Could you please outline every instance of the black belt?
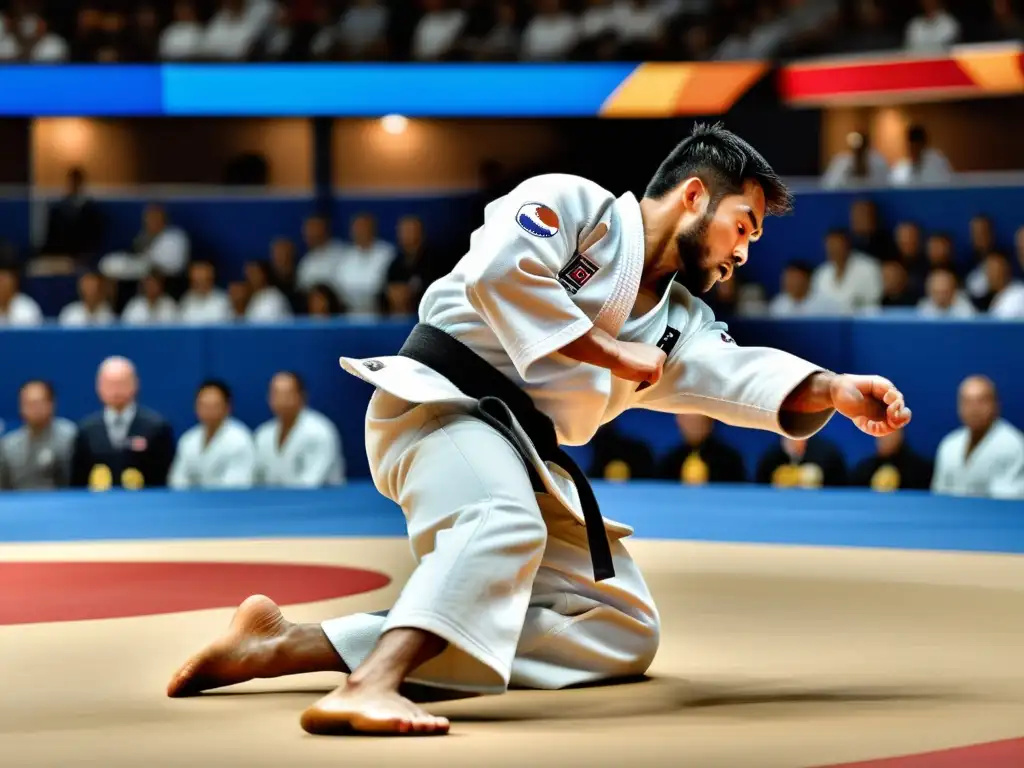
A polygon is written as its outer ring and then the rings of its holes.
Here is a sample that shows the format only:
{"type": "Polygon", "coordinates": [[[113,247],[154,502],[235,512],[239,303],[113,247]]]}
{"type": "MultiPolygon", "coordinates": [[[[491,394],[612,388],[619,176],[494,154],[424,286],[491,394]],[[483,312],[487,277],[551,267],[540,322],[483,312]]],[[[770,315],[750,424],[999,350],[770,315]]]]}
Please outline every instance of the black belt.
{"type": "Polygon", "coordinates": [[[444,376],[466,395],[478,400],[477,416],[509,439],[523,457],[535,489],[546,491],[529,455],[512,429],[512,415],[530,438],[542,460],[554,463],[568,472],[579,494],[596,581],[601,581],[615,576],[610,547],[599,506],[588,478],[572,458],[560,447],[553,421],[537,408],[531,397],[507,377],[455,338],[430,325],[417,324],[398,353],[419,362],[444,376]]]}

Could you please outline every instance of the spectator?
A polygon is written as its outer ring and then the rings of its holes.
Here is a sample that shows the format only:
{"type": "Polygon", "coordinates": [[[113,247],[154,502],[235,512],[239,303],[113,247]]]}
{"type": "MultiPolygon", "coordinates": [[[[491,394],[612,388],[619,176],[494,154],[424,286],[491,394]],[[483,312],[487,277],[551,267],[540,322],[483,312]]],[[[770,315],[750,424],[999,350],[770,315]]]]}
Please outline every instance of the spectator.
{"type": "Polygon", "coordinates": [[[135,63],[151,63],[157,60],[160,41],[160,20],[156,10],[153,5],[147,3],[136,7],[125,46],[125,53],[123,60],[135,63]]]}
{"type": "Polygon", "coordinates": [[[246,314],[251,296],[251,290],[249,284],[244,281],[234,281],[229,284],[227,294],[231,311],[230,319],[236,322],[243,322],[247,319],[246,314]]]}
{"type": "Polygon", "coordinates": [[[43,323],[43,314],[38,304],[30,297],[19,291],[19,279],[17,271],[12,268],[0,266],[0,326],[22,327],[37,326],[43,323]]]}
{"type": "Polygon", "coordinates": [[[917,454],[905,442],[903,429],[875,439],[876,453],[857,464],[851,475],[851,485],[868,488],[878,492],[889,492],[899,490],[929,490],[931,483],[932,468],[930,462],[917,454]]]}
{"type": "Polygon", "coordinates": [[[63,37],[50,31],[47,23],[44,19],[39,18],[32,33],[23,39],[23,50],[26,58],[33,63],[64,63],[70,58],[70,47],[63,37]]]}
{"type": "Polygon", "coordinates": [[[204,57],[211,60],[244,60],[248,58],[259,36],[263,30],[254,16],[246,11],[246,0],[221,0],[219,9],[207,24],[202,41],[202,49],[204,57]]]}
{"type": "Polygon", "coordinates": [[[139,280],[139,293],[129,301],[122,313],[121,319],[124,324],[133,326],[146,325],[164,325],[176,323],[179,316],[178,307],[174,300],[166,294],[164,279],[160,273],[154,271],[139,280]]]}
{"type": "Polygon", "coordinates": [[[907,133],[908,156],[898,161],[893,168],[891,175],[891,184],[898,186],[925,185],[938,185],[951,183],[953,172],[947,159],[941,151],[930,146],[926,130],[920,126],[911,126],[907,133]]]}
{"type": "Polygon", "coordinates": [[[524,29],[520,54],[523,59],[534,61],[546,61],[566,59],[579,41],[581,32],[579,18],[565,11],[563,0],[535,0],[535,13],[524,29]]]}
{"type": "Polygon", "coordinates": [[[387,272],[396,255],[395,248],[390,244],[378,239],[376,235],[376,223],[373,217],[366,213],[355,216],[352,221],[350,233],[352,241],[342,249],[340,266],[336,273],[334,283],[340,299],[350,314],[372,316],[379,315],[384,299],[387,272]]]}
{"type": "Polygon", "coordinates": [[[341,304],[331,287],[323,284],[317,284],[311,288],[306,297],[306,312],[310,317],[320,319],[328,319],[336,317],[342,313],[341,304]]]}
{"type": "Polygon", "coordinates": [[[195,4],[192,0],[178,0],[174,3],[173,22],[164,29],[160,36],[158,52],[161,59],[167,61],[186,61],[202,58],[206,32],[199,20],[195,4]]]}
{"type": "Polygon", "coordinates": [[[711,418],[698,414],[681,414],[675,418],[684,442],[665,457],[658,467],[658,478],[683,483],[687,485],[704,485],[708,483],[746,483],[746,472],[742,458],[738,452],[713,434],[715,424],[711,418]]]}
{"type": "Polygon", "coordinates": [[[958,395],[958,413],[963,426],[944,437],[938,448],[931,491],[937,494],[1015,499],[1024,499],[1024,433],[1001,418],[998,395],[994,383],[985,376],[970,376],[962,382],[958,395]]]}
{"type": "Polygon", "coordinates": [[[938,267],[929,273],[926,283],[926,296],[918,304],[918,312],[922,317],[936,319],[965,319],[975,316],[975,310],[972,304],[959,289],[959,282],[957,276],[951,269],[944,267],[938,267]]]}
{"type": "Polygon", "coordinates": [[[881,225],[877,206],[871,199],[859,199],[854,202],[850,209],[850,222],[851,244],[854,249],[882,261],[888,260],[895,257],[895,246],[888,232],[881,225]]]}
{"type": "Polygon", "coordinates": [[[245,425],[231,417],[232,395],[230,388],[223,381],[207,380],[200,385],[195,399],[195,412],[199,423],[187,431],[179,440],[175,457],[170,470],[168,485],[175,490],[194,489],[247,489],[255,485],[256,453],[253,435],[245,425]]]}
{"type": "Polygon", "coordinates": [[[343,257],[344,245],[331,237],[329,221],[323,216],[315,215],[308,218],[304,223],[303,234],[307,250],[305,256],[300,260],[297,270],[297,288],[302,291],[307,291],[314,285],[320,283],[335,285],[343,257]]]}
{"type": "Polygon", "coordinates": [[[997,248],[993,223],[988,217],[979,215],[972,218],[970,224],[971,249],[974,266],[967,276],[965,283],[968,293],[972,299],[978,300],[986,296],[990,291],[987,279],[985,264],[986,256],[997,248]]]}
{"type": "Polygon", "coordinates": [[[844,313],[844,308],[826,297],[811,293],[812,269],[805,262],[793,261],[786,266],[781,278],[781,291],[769,303],[769,314],[774,317],[805,317],[839,315],[844,313]]]}
{"type": "Polygon", "coordinates": [[[116,487],[137,490],[147,487],[165,487],[174,452],[174,437],[170,426],[158,413],[137,405],[138,381],[133,364],[124,357],[110,357],[103,361],[97,375],[97,393],[105,408],[102,412],[88,416],[80,422],[73,450],[71,486],[101,491],[116,487]]]}
{"type": "Polygon", "coordinates": [[[945,233],[932,233],[926,241],[926,253],[929,271],[939,268],[948,269],[958,273],[954,248],[951,236],[945,233]]]}
{"type": "Polygon", "coordinates": [[[179,228],[169,224],[166,210],[160,205],[152,204],[146,207],[143,216],[143,229],[133,244],[133,253],[122,252],[106,255],[100,262],[100,271],[107,277],[121,281],[139,280],[152,270],[159,270],[165,277],[173,278],[184,274],[189,260],[190,243],[187,234],[179,228]]]}
{"type": "Polygon", "coordinates": [[[425,240],[422,221],[416,216],[407,216],[400,219],[397,229],[397,252],[391,261],[386,276],[386,298],[389,315],[415,315],[424,290],[435,280],[442,276],[438,267],[441,260],[440,255],[428,249],[425,240]]]}
{"type": "Polygon", "coordinates": [[[70,483],[71,458],[76,432],[76,426],[67,419],[55,417],[55,396],[51,384],[41,380],[31,380],[24,383],[19,390],[19,410],[23,426],[0,439],[0,490],[51,490],[67,487],[70,483]]]}
{"type": "Polygon", "coordinates": [[[468,50],[475,59],[491,61],[508,61],[516,59],[520,44],[520,26],[518,22],[518,9],[514,0],[497,0],[494,21],[486,33],[467,42],[468,50]]]}
{"type": "Polygon", "coordinates": [[[292,314],[291,306],[283,293],[271,283],[270,270],[266,262],[253,261],[246,264],[245,269],[246,280],[249,290],[249,298],[246,308],[245,315],[248,322],[261,323],[274,323],[290,318],[292,314]]]}
{"type": "Polygon", "coordinates": [[[189,288],[180,301],[179,316],[182,322],[192,325],[204,325],[228,322],[232,315],[232,307],[227,295],[215,286],[215,270],[213,265],[206,261],[194,261],[189,266],[189,288]]]}
{"type": "Polygon", "coordinates": [[[1013,0],[991,0],[991,17],[980,31],[979,39],[986,42],[1007,41],[1019,41],[1024,38],[1024,25],[1019,14],[1014,6],[1013,0]]]}
{"type": "Polygon", "coordinates": [[[988,313],[993,317],[1001,319],[1024,318],[1024,285],[1019,281],[1013,279],[1012,265],[1009,258],[1005,254],[994,251],[987,256],[985,263],[985,269],[990,292],[986,302],[988,306],[988,313]]]}
{"type": "MultiPolygon", "coordinates": [[[[93,2],[84,2],[78,7],[75,27],[71,45],[73,60],[80,62],[91,62],[96,60],[96,54],[104,42],[105,36],[102,27],[105,16],[93,2]]],[[[0,45],[0,49],[6,46],[0,45]]],[[[1,54],[0,57],[7,58],[1,54]]]]}
{"type": "Polygon", "coordinates": [[[827,235],[825,244],[827,261],[818,267],[813,274],[811,291],[815,299],[839,306],[846,312],[855,312],[865,309],[878,307],[882,296],[882,280],[881,271],[877,262],[865,254],[852,250],[849,234],[845,230],[835,229],[827,235]]]}
{"type": "Polygon", "coordinates": [[[855,4],[855,18],[852,31],[843,29],[831,47],[835,53],[864,53],[890,51],[897,51],[902,45],[903,41],[899,33],[889,25],[885,7],[880,0],[858,0],[855,4]]]}
{"type": "Polygon", "coordinates": [[[617,36],[620,31],[619,22],[621,15],[621,7],[611,0],[585,0],[580,20],[579,32],[581,39],[589,41],[608,35],[617,36]]]}
{"type": "Polygon", "coordinates": [[[66,327],[105,326],[115,323],[117,318],[106,299],[105,295],[105,285],[103,279],[99,274],[90,272],[82,275],[78,281],[78,292],[80,300],[64,307],[58,317],[59,324],[66,327]]]}
{"type": "Polygon", "coordinates": [[[928,269],[928,265],[924,253],[924,246],[921,228],[914,222],[904,221],[897,225],[894,232],[894,242],[897,258],[902,262],[908,273],[912,290],[922,293],[924,292],[924,284],[928,269]]]}
{"type": "Polygon", "coordinates": [[[412,58],[422,61],[431,61],[443,59],[455,48],[456,43],[468,20],[466,12],[462,9],[455,6],[451,0],[423,0],[424,13],[415,28],[412,41],[412,58]]]}
{"type": "Polygon", "coordinates": [[[342,484],[344,480],[344,465],[340,438],[334,425],[323,415],[308,407],[304,383],[297,373],[279,371],[270,382],[269,403],[274,418],[256,429],[255,440],[257,455],[257,481],[259,485],[298,488],[313,488],[342,484]]]}
{"type": "Polygon", "coordinates": [[[816,488],[842,486],[846,484],[846,471],[844,459],[835,444],[823,437],[816,436],[806,440],[781,439],[780,444],[766,452],[759,462],[756,472],[756,483],[770,484],[778,488],[816,488]]]}
{"type": "Polygon", "coordinates": [[[296,249],[293,241],[282,237],[274,240],[271,244],[269,265],[271,276],[271,282],[286,298],[293,313],[300,313],[302,303],[297,285],[296,256],[296,249]]]}
{"type": "Polygon", "coordinates": [[[667,21],[666,3],[656,0],[620,0],[615,7],[618,12],[616,23],[623,42],[627,44],[640,45],[650,45],[664,34],[667,21]]]}
{"type": "Polygon", "coordinates": [[[885,308],[915,307],[923,296],[912,288],[909,275],[903,263],[898,261],[887,261],[882,264],[883,291],[881,305],[885,308]]]}
{"type": "Polygon", "coordinates": [[[947,11],[943,0],[920,0],[921,14],[911,19],[905,30],[905,46],[908,51],[916,53],[941,53],[960,40],[960,25],[954,16],[947,11]]]}
{"type": "Polygon", "coordinates": [[[75,166],[68,172],[65,196],[49,208],[46,238],[41,253],[46,255],[69,256],[78,260],[89,260],[98,252],[104,231],[104,222],[98,207],[85,190],[86,179],[84,169],[75,166]]]}
{"type": "Polygon", "coordinates": [[[611,424],[606,424],[599,429],[591,443],[594,451],[588,473],[590,477],[600,478],[610,482],[624,482],[636,479],[655,479],[655,464],[653,455],[649,447],[641,441],[630,438],[624,435],[611,424]]]}
{"type": "Polygon", "coordinates": [[[385,40],[389,21],[389,13],[385,4],[379,0],[355,0],[343,14],[338,27],[338,38],[348,58],[355,59],[369,57],[386,52],[386,44],[385,40]]]}
{"type": "Polygon", "coordinates": [[[821,182],[825,188],[838,188],[858,185],[868,185],[883,186],[887,183],[890,173],[889,165],[884,156],[871,147],[869,136],[860,132],[851,132],[847,137],[848,149],[833,156],[821,182]]]}

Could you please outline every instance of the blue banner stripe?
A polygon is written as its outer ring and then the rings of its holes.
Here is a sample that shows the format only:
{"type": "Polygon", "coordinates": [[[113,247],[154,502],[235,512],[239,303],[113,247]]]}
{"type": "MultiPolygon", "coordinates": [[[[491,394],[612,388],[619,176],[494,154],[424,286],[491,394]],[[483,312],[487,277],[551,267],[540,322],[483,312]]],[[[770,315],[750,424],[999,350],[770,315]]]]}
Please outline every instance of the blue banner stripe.
{"type": "Polygon", "coordinates": [[[160,68],[151,66],[63,65],[0,65],[0,116],[40,117],[47,116],[154,116],[163,114],[163,92],[160,68]]]}
{"type": "Polygon", "coordinates": [[[282,116],[326,115],[343,117],[376,116],[392,113],[423,117],[589,117],[598,115],[602,104],[638,65],[634,64],[384,65],[263,65],[246,64],[240,65],[168,65],[163,67],[164,111],[169,115],[228,116],[239,115],[282,116]]]}

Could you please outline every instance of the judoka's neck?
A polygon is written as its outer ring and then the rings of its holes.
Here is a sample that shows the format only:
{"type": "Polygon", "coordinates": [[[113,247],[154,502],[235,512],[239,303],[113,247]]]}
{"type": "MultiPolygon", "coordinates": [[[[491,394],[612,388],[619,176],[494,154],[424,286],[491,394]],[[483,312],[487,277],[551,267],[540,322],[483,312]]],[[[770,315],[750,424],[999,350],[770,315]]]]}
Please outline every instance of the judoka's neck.
{"type": "Polygon", "coordinates": [[[993,420],[979,429],[975,430],[968,428],[968,434],[969,438],[967,448],[967,455],[970,455],[985,438],[996,424],[997,418],[993,420]]]}
{"type": "Polygon", "coordinates": [[[302,411],[300,410],[293,415],[288,417],[278,417],[280,443],[283,444],[297,423],[302,411]]]}
{"type": "Polygon", "coordinates": [[[204,430],[205,442],[208,444],[214,437],[222,426],[225,420],[223,419],[214,423],[204,425],[204,430]]]}

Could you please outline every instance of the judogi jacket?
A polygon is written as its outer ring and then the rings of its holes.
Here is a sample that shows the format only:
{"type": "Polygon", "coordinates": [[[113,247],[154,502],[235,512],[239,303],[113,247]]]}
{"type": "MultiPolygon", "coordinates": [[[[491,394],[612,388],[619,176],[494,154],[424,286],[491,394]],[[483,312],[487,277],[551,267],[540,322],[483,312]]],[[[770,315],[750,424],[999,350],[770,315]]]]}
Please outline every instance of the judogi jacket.
{"type": "MultiPolygon", "coordinates": [[[[548,175],[532,178],[486,207],[484,224],[471,237],[469,251],[449,274],[428,288],[419,307],[419,322],[454,339],[527,396],[552,425],[558,444],[580,445],[589,441],[600,427],[631,407],[673,413],[700,413],[731,425],[763,429],[798,438],[814,435],[830,419],[832,412],[809,414],[782,413],[781,406],[790,393],[819,367],[780,350],[738,346],[706,305],[675,282],[668,283],[658,303],[647,311],[635,311],[644,263],[645,238],[639,203],[630,192],[618,198],[591,181],[571,175],[548,175]],[[557,351],[596,327],[622,340],[658,344],[669,354],[660,383],[647,387],[613,377],[608,370],[571,360],[557,351]],[[608,233],[584,254],[578,251],[583,241],[603,223],[608,233]]],[[[428,355],[404,354],[368,359],[340,358],[343,369],[411,403],[444,402],[478,410],[482,395],[461,391],[452,378],[471,385],[461,365],[429,366],[422,361],[428,355]]],[[[566,461],[543,458],[516,413],[510,427],[528,464],[550,496],[581,523],[586,522],[580,499],[593,493],[579,487],[582,473],[567,471],[566,461]]],[[[604,529],[611,539],[631,535],[632,527],[604,518],[604,529]]]]}
{"type": "Polygon", "coordinates": [[[235,419],[229,418],[222,423],[207,443],[204,425],[197,425],[190,429],[180,438],[167,483],[172,489],[247,489],[254,485],[256,473],[256,450],[252,432],[243,424],[235,419]]]}
{"type": "Polygon", "coordinates": [[[931,489],[936,494],[1014,499],[1024,499],[1024,434],[1005,420],[997,420],[968,456],[967,452],[970,436],[966,428],[957,429],[944,438],[938,448],[931,489]]]}

